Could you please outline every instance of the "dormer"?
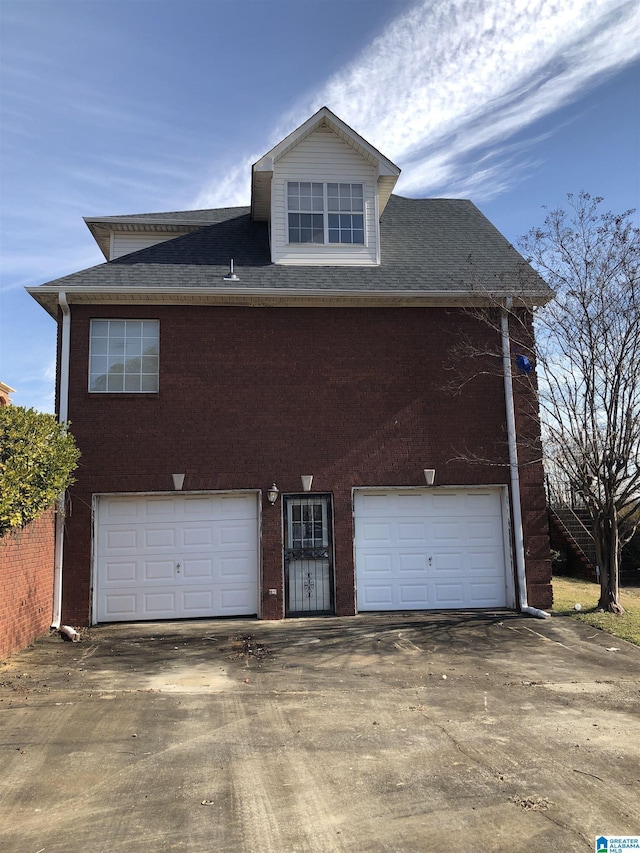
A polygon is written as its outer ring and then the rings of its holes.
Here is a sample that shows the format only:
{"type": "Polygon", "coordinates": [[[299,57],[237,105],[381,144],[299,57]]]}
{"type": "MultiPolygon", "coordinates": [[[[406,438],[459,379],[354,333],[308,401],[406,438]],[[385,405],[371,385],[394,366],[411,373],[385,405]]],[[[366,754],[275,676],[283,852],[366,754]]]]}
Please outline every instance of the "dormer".
{"type": "Polygon", "coordinates": [[[380,261],[379,220],[400,174],[400,169],[355,132],[327,108],[323,107],[254,164],[252,171],[252,194],[251,211],[253,220],[269,222],[271,261],[278,264],[305,265],[378,265],[380,261]]]}

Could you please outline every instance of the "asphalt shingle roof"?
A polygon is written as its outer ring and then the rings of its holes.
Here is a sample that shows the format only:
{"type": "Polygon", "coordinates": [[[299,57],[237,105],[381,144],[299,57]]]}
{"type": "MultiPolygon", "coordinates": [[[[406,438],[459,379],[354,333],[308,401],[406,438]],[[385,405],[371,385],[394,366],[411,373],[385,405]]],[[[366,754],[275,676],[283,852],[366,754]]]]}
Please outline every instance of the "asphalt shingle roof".
{"type": "Polygon", "coordinates": [[[194,221],[196,216],[212,222],[199,230],[53,281],[44,286],[70,290],[88,288],[128,288],[158,290],[165,288],[228,288],[229,284],[223,280],[233,257],[238,278],[235,288],[298,290],[342,291],[390,293],[401,291],[432,294],[458,292],[526,293],[539,299],[549,298],[551,292],[547,285],[510,244],[470,201],[454,199],[413,199],[392,195],[380,220],[381,266],[278,265],[271,263],[267,223],[251,221],[248,207],[179,213],[147,214],[134,218],[160,221],[161,216],[175,221],[194,221]]]}

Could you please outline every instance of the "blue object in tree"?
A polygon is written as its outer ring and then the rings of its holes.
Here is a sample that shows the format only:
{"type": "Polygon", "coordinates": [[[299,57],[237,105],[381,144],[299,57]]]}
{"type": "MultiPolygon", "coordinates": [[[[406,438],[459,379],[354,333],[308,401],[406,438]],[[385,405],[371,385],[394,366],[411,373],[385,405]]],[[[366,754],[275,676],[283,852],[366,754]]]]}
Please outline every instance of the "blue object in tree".
{"type": "Polygon", "coordinates": [[[528,374],[532,371],[533,365],[531,361],[523,354],[518,354],[515,359],[517,367],[521,373],[528,374]]]}

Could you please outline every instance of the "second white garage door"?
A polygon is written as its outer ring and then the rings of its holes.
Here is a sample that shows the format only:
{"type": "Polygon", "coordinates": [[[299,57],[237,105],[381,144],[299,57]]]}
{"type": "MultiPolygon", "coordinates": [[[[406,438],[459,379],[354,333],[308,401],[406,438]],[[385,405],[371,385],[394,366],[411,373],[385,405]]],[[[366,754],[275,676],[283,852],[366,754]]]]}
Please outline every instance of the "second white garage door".
{"type": "Polygon", "coordinates": [[[245,615],[256,615],[258,606],[258,505],[256,493],[211,494],[195,493],[170,495],[118,495],[100,496],[97,500],[95,562],[95,621],[102,622],[245,615]]]}
{"type": "Polygon", "coordinates": [[[456,609],[512,606],[513,592],[507,578],[501,493],[499,489],[437,490],[420,490],[356,491],[354,499],[357,606],[359,611],[372,611],[414,609],[456,609]]]}

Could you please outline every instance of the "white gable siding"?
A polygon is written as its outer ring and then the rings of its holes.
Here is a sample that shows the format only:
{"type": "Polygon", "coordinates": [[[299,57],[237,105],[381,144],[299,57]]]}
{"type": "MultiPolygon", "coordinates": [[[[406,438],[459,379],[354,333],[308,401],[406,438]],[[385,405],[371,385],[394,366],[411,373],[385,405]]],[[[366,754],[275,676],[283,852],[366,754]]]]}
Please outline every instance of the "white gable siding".
{"type": "Polygon", "coordinates": [[[349,265],[370,265],[379,263],[379,230],[377,212],[377,177],[376,168],[364,159],[328,128],[320,127],[302,141],[275,163],[271,192],[271,225],[272,259],[275,263],[290,264],[349,265]],[[365,211],[365,245],[307,244],[302,245],[288,244],[286,198],[288,181],[309,181],[362,183],[364,187],[365,211]]]}
{"type": "Polygon", "coordinates": [[[173,239],[178,235],[174,234],[142,233],[130,234],[112,233],[111,238],[111,247],[109,260],[113,260],[124,255],[173,239]]]}

